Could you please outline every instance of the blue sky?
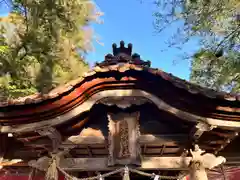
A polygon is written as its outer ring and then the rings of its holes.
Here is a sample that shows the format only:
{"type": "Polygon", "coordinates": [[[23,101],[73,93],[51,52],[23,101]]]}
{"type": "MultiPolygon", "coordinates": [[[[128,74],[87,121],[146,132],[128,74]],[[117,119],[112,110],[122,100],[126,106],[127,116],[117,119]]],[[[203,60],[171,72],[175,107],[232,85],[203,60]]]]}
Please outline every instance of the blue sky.
{"type": "Polygon", "coordinates": [[[142,59],[151,61],[154,68],[159,68],[165,71],[173,74],[181,78],[185,79],[189,79],[190,69],[190,63],[186,60],[182,60],[180,56],[182,55],[183,51],[188,52],[194,52],[197,48],[197,42],[193,41],[187,45],[185,45],[183,50],[177,50],[174,48],[168,48],[166,42],[175,32],[176,26],[166,29],[163,33],[159,34],[154,33],[154,29],[153,24],[154,17],[152,15],[156,7],[154,5],[151,0],[145,0],[142,4],[140,0],[95,0],[96,3],[104,13],[103,19],[105,24],[94,25],[94,29],[97,34],[101,37],[101,42],[104,42],[104,47],[94,42],[95,51],[87,56],[88,60],[92,63],[96,61],[100,61],[104,59],[104,55],[111,52],[111,44],[115,42],[118,44],[122,39],[127,43],[133,43],[133,51],[141,55],[142,59]],[[177,60],[177,64],[173,65],[173,60],[177,60]],[[167,49],[166,51],[162,51],[163,49],[167,49]]]}
{"type": "MultiPolygon", "coordinates": [[[[154,34],[153,22],[154,18],[152,15],[155,9],[155,7],[151,0],[145,0],[142,4],[140,0],[95,0],[96,3],[104,13],[103,19],[105,23],[101,24],[93,24],[94,32],[100,36],[100,40],[105,44],[103,46],[95,42],[94,45],[95,50],[88,55],[87,56],[87,60],[92,64],[97,61],[102,61],[107,53],[111,53],[112,48],[111,47],[112,43],[119,43],[122,39],[127,43],[133,43],[133,51],[141,55],[142,59],[151,61],[154,68],[158,68],[184,79],[189,79],[190,69],[190,63],[186,60],[181,60],[181,56],[183,52],[192,52],[198,49],[197,42],[193,41],[187,45],[184,46],[183,50],[178,50],[174,48],[168,48],[167,44],[165,43],[175,32],[177,25],[174,26],[167,29],[160,34],[154,34]],[[176,60],[177,64],[173,65],[173,60],[176,60]],[[168,50],[161,51],[166,48],[168,50]]],[[[0,9],[0,15],[6,15],[8,11],[7,7],[2,6],[0,9]]]]}

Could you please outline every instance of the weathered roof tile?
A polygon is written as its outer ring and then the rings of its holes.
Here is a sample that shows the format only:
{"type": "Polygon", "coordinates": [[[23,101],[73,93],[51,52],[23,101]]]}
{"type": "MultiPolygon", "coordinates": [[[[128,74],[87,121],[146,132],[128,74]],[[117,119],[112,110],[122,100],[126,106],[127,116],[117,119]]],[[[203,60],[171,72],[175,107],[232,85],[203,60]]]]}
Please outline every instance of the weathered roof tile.
{"type": "MultiPolygon", "coordinates": [[[[102,67],[96,66],[93,70],[89,72],[84,75],[86,77],[93,76],[98,72],[119,71],[117,72],[123,73],[130,69],[138,71],[142,71],[147,70],[148,72],[159,76],[165,80],[170,82],[175,86],[179,88],[187,90],[190,93],[194,94],[198,94],[198,93],[210,98],[219,98],[224,99],[228,101],[240,101],[240,95],[238,94],[234,94],[222,92],[217,92],[213,90],[206,88],[201,87],[174,76],[170,73],[167,73],[161,70],[157,69],[143,67],[132,64],[127,63],[125,64],[119,64],[102,67]]],[[[83,77],[78,78],[78,79],[71,81],[63,86],[58,87],[52,90],[50,93],[46,94],[36,94],[25,97],[19,98],[18,99],[1,102],[0,103],[0,107],[3,107],[11,105],[20,105],[25,104],[38,103],[45,100],[55,98],[62,94],[67,92],[71,90],[76,86],[81,83],[84,79],[83,77]]],[[[127,79],[131,80],[131,76],[127,79]]]]}
{"type": "Polygon", "coordinates": [[[126,71],[130,69],[130,65],[128,64],[124,65],[122,65],[118,67],[118,71],[121,72],[121,73],[126,71]]]}
{"type": "Polygon", "coordinates": [[[97,73],[93,70],[90,71],[85,73],[84,72],[83,78],[85,78],[89,76],[91,76],[97,73]]]}

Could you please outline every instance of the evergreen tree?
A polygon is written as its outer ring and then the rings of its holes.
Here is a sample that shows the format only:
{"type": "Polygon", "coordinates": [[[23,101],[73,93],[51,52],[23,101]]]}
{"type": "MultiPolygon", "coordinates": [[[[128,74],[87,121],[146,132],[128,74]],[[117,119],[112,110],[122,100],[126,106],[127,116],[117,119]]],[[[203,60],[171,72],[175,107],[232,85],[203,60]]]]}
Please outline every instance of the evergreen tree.
{"type": "Polygon", "coordinates": [[[201,50],[195,54],[192,61],[190,79],[193,83],[196,83],[202,85],[202,86],[211,88],[219,91],[236,92],[240,92],[240,65],[239,61],[240,57],[240,52],[234,51],[236,52],[230,52],[227,54],[216,58],[216,54],[211,51],[201,50]]]}
{"type": "Polygon", "coordinates": [[[158,0],[155,2],[158,9],[154,14],[156,18],[155,26],[159,33],[165,28],[174,23],[177,23],[179,28],[176,31],[176,33],[169,41],[171,47],[181,48],[183,44],[195,37],[199,37],[202,49],[192,56],[192,71],[190,79],[194,82],[213,88],[220,90],[225,90],[238,92],[240,84],[239,74],[240,70],[240,61],[239,57],[240,47],[240,5],[239,0],[162,0],[158,0]]]}
{"type": "Polygon", "coordinates": [[[88,64],[81,58],[83,54],[89,51],[89,44],[93,35],[88,27],[89,23],[97,19],[101,14],[95,10],[95,6],[91,1],[87,0],[17,0],[7,1],[1,3],[7,3],[11,10],[8,16],[0,18],[0,80],[0,95],[2,98],[15,98],[28,95],[37,92],[46,93],[55,87],[79,76],[88,69],[88,64]]]}

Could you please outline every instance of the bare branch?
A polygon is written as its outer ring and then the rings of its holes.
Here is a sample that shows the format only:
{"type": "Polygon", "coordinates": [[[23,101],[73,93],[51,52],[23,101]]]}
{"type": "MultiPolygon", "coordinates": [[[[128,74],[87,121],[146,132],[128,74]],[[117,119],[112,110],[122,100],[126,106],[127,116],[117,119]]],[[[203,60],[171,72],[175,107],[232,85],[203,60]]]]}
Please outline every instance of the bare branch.
{"type": "Polygon", "coordinates": [[[239,29],[240,31],[240,25],[238,25],[237,28],[230,33],[226,36],[224,38],[217,46],[215,50],[215,54],[216,53],[223,43],[236,33],[238,32],[239,29]]]}

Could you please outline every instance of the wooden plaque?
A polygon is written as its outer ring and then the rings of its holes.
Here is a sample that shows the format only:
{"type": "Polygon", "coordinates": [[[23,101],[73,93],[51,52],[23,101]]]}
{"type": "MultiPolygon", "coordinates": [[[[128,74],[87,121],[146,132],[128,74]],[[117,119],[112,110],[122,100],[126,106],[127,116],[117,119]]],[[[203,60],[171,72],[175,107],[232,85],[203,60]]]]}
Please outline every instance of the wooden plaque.
{"type": "Polygon", "coordinates": [[[109,122],[108,126],[109,130],[109,136],[108,140],[109,144],[109,150],[108,165],[111,166],[118,164],[124,165],[131,164],[140,165],[140,148],[139,139],[140,135],[139,126],[139,112],[134,112],[136,113],[127,113],[109,114],[108,117],[109,122]]]}

